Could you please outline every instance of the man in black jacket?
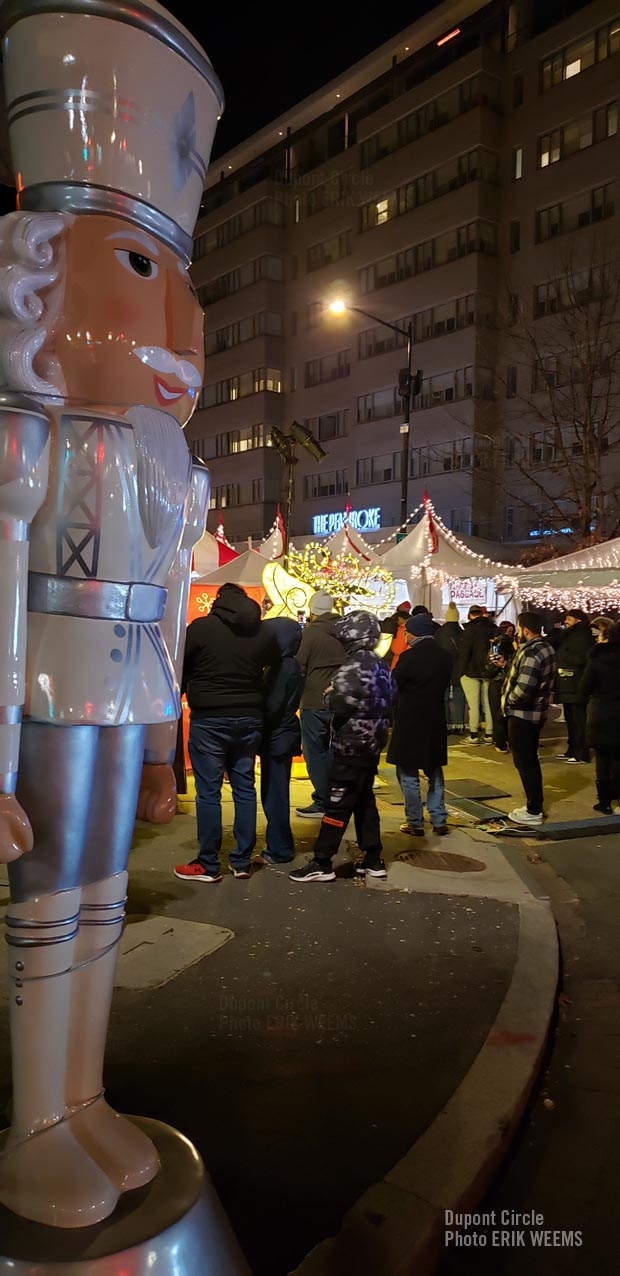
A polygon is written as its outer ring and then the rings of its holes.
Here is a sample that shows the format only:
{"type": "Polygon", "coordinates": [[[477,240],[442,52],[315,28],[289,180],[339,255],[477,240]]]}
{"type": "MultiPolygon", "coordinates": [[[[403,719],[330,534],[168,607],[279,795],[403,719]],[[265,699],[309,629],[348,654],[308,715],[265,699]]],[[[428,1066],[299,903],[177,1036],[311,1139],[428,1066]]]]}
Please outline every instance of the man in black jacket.
{"type": "Polygon", "coordinates": [[[441,836],[448,833],[447,812],[445,805],[443,767],[447,761],[447,737],[445,695],[452,673],[452,656],[433,640],[432,617],[428,614],[418,614],[406,623],[408,650],[402,655],[394,672],[399,695],[387,761],[396,765],[398,780],[404,796],[407,821],[400,830],[420,837],[425,833],[419,774],[422,770],[428,779],[427,807],[434,832],[441,836]]]}
{"type": "Polygon", "coordinates": [[[492,721],[488,690],[488,680],[484,678],[489,652],[489,640],[496,632],[496,626],[484,614],[481,607],[474,605],[468,611],[468,623],[465,627],[458,655],[457,668],[463,690],[468,703],[470,739],[473,743],[479,741],[480,707],[480,698],[482,694],[485,721],[486,741],[492,744],[492,721]]]}
{"type": "Polygon", "coordinates": [[[553,642],[556,651],[557,665],[555,699],[562,704],[568,732],[567,751],[561,757],[568,762],[590,762],[590,755],[586,740],[586,725],[587,695],[582,691],[581,680],[595,642],[587,615],[579,609],[574,609],[566,613],[564,628],[553,642]]]}
{"type": "Polygon", "coordinates": [[[343,663],[347,654],[336,635],[336,625],[339,619],[331,596],[324,590],[319,590],[311,597],[309,605],[310,618],[305,628],[297,657],[304,679],[300,714],[303,755],[313,787],[311,803],[307,807],[297,808],[297,815],[303,818],[321,820],[327,806],[329,791],[329,776],[332,757],[330,746],[332,715],[324,702],[324,692],[331,683],[333,676],[343,663]]]}
{"type": "Polygon", "coordinates": [[[219,860],[222,840],[221,789],[225,771],[231,783],[235,813],[233,830],[236,844],[229,857],[232,875],[246,879],[250,874],[250,858],[256,842],[256,798],[253,763],[260,748],[263,718],[263,679],[265,670],[279,663],[280,654],[274,634],[262,626],[259,605],[234,583],[221,586],[209,615],[196,620],[188,627],[182,683],[190,708],[189,753],[195,779],[199,851],[197,859],[175,868],[175,875],[183,880],[222,881],[219,860]]]}

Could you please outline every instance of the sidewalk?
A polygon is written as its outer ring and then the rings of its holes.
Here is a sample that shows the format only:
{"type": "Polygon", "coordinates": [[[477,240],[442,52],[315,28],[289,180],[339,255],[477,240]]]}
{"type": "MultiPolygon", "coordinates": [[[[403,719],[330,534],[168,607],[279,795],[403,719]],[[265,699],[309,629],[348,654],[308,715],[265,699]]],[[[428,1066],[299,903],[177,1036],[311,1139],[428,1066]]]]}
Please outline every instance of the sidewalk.
{"type": "MultiPolygon", "coordinates": [[[[389,875],[387,883],[366,884],[353,876],[350,855],[343,853],[334,885],[295,885],[285,873],[262,867],[245,883],[227,875],[222,885],[186,884],[173,877],[172,866],[195,855],[194,815],[180,815],[167,830],[138,825],[131,862],[129,912],[109,1040],[106,1082],[110,1099],[119,1109],[169,1121],[197,1143],[256,1276],[333,1276],[351,1271],[366,1276],[429,1269],[436,1253],[443,1208],[478,1199],[501,1159],[535,1076],[552,1009],[557,969],[555,929],[547,903],[535,900],[494,842],[453,816],[450,838],[416,842],[397,831],[405,813],[388,798],[388,786],[378,790],[389,875]]],[[[8,1035],[0,1037],[0,1103],[8,1099],[8,1035]]],[[[301,819],[294,824],[299,852],[310,852],[315,825],[301,819]]],[[[293,806],[309,801],[308,781],[293,782],[293,806]]],[[[451,751],[454,771],[472,774],[461,749],[451,751]]],[[[232,802],[226,789],[223,824],[232,826],[232,802]]]]}

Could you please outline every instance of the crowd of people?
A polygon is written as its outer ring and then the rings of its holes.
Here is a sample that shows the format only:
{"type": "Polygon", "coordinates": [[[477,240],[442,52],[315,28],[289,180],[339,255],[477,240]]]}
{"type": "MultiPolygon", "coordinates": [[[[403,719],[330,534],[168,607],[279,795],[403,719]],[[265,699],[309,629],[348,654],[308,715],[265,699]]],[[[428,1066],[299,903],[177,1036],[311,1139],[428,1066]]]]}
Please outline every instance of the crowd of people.
{"type": "Polygon", "coordinates": [[[311,597],[306,627],[289,618],[262,619],[260,607],[238,585],[222,585],[209,614],[188,626],[182,688],[190,707],[189,754],[195,778],[198,844],[197,858],[174,869],[180,879],[221,882],[222,784],[227,776],[234,801],[233,845],[228,862],[235,878],[249,878],[256,841],[257,805],[254,759],[260,758],[260,797],[266,819],[265,843],[259,860],[274,867],[291,863],[296,853],[290,818],[290,784],[293,759],[302,749],[312,787],[310,804],[296,809],[299,817],[320,822],[311,860],[288,874],[294,882],[333,882],[333,860],[352,817],[360,855],[356,870],[361,876],[386,877],[374,789],[380,757],[389,739],[387,761],[395,766],[407,817],[400,831],[415,838],[425,835],[421,774],[427,778],[425,801],[432,833],[443,837],[449,832],[444,785],[448,733],[460,735],[471,744],[492,744],[499,753],[511,753],[526,799],[507,818],[522,827],[541,825],[545,817],[539,739],[553,700],[563,707],[568,739],[563,761],[577,764],[596,759],[597,811],[611,815],[614,798],[620,800],[620,626],[604,615],[592,620],[574,608],[545,635],[541,616],[523,611],[517,624],[498,622],[481,607],[471,606],[465,626],[452,602],[440,626],[426,607],[404,603],[381,625],[373,614],[360,610],[339,616],[330,595],[322,589],[311,597]],[[393,637],[386,655],[376,654],[382,632],[393,637]]]}

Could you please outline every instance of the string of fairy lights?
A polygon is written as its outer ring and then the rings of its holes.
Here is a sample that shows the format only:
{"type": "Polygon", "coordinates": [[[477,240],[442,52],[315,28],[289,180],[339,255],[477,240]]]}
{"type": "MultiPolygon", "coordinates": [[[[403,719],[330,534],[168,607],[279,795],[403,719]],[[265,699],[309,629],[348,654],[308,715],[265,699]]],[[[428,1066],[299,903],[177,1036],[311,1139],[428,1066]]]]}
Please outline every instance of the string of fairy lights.
{"type": "MultiPolygon", "coordinates": [[[[376,563],[376,557],[383,547],[401,539],[421,513],[427,516],[426,534],[427,551],[422,561],[411,565],[407,571],[411,579],[416,580],[424,574],[428,583],[443,586],[463,575],[432,564],[435,554],[433,524],[448,546],[471,563],[473,576],[492,578],[497,589],[517,594],[533,606],[545,609],[562,610],[577,606],[588,611],[618,609],[620,605],[620,577],[601,586],[583,580],[569,586],[560,584],[561,568],[551,568],[558,583],[549,580],[540,585],[529,585],[526,571],[493,559],[470,548],[446,525],[436,510],[430,497],[425,496],[401,524],[388,535],[371,544],[358,534],[336,554],[330,553],[328,541],[310,540],[301,552],[291,546],[290,570],[307,584],[314,584],[316,588],[328,588],[340,605],[346,605],[353,596],[360,600],[373,597],[372,610],[388,609],[395,597],[394,573],[376,563]],[[373,559],[361,561],[366,548],[373,559]]],[[[580,550],[578,566],[569,557],[563,566],[574,571],[577,566],[585,573],[601,569],[620,569],[620,540],[605,547],[596,545],[586,559],[580,550]]],[[[262,547],[273,537],[270,556],[272,562],[281,557],[284,549],[284,534],[279,511],[270,530],[262,541],[262,547]]],[[[228,545],[221,523],[216,536],[228,545]]]]}

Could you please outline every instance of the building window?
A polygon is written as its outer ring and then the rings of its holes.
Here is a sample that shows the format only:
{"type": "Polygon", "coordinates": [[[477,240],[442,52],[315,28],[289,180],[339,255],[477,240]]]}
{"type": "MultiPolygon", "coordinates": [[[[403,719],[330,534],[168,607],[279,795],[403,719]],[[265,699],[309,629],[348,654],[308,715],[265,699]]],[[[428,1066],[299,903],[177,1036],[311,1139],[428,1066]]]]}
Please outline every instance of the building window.
{"type": "Polygon", "coordinates": [[[349,409],[343,409],[338,411],[306,419],[305,424],[312,434],[321,442],[330,441],[336,438],[345,436],[348,432],[349,409]]]}
{"type": "Polygon", "coordinates": [[[215,487],[212,491],[210,499],[210,509],[223,509],[234,506],[254,504],[263,502],[263,479],[255,479],[239,484],[228,484],[215,487]]]}
{"type": "Polygon", "coordinates": [[[497,185],[499,178],[499,166],[497,154],[489,150],[477,148],[444,164],[396,189],[379,201],[373,200],[361,208],[361,230],[366,231],[458,189],[464,185],[478,180],[497,185]]]}
{"type": "Polygon", "coordinates": [[[520,220],[512,220],[509,225],[509,242],[510,252],[514,253],[520,250],[520,220]]]}
{"type": "Polygon", "coordinates": [[[523,72],[517,72],[513,78],[513,85],[512,100],[513,110],[519,107],[523,104],[524,98],[524,77],[523,72]]]}
{"type": "Polygon", "coordinates": [[[575,305],[587,304],[601,297],[604,283],[604,272],[602,267],[594,266],[562,277],[555,281],[548,281],[537,286],[534,295],[534,317],[541,317],[575,305]]]}
{"type": "Polygon", "coordinates": [[[207,282],[197,288],[197,294],[200,304],[204,307],[214,303],[247,287],[263,279],[268,279],[281,281],[284,276],[283,258],[269,255],[264,255],[207,282]]]}
{"type": "Polygon", "coordinates": [[[617,134],[618,126],[618,103],[615,101],[594,111],[590,111],[561,127],[541,136],[538,141],[538,168],[545,168],[595,144],[617,134]]]}
{"type": "Polygon", "coordinates": [[[389,387],[357,398],[357,423],[364,423],[393,417],[398,415],[402,410],[402,401],[395,387],[389,387]]]}
{"type": "Polygon", "coordinates": [[[465,225],[364,267],[359,271],[360,293],[368,293],[422,273],[473,252],[497,255],[497,228],[495,224],[480,220],[465,225]]]}
{"type": "Polygon", "coordinates": [[[253,394],[265,391],[270,391],[276,393],[282,393],[282,372],[276,369],[263,367],[228,378],[211,385],[203,387],[199,400],[199,408],[207,408],[226,403],[253,394]]]}
{"type": "Polygon", "coordinates": [[[513,365],[509,365],[507,368],[506,383],[506,397],[511,398],[515,396],[517,392],[517,368],[513,365]]]}
{"type": "Polygon", "coordinates": [[[304,477],[304,500],[313,499],[338,495],[345,495],[348,490],[348,478],[346,469],[328,472],[322,471],[304,477]]]}
{"type": "Polygon", "coordinates": [[[594,32],[582,37],[566,48],[543,60],[541,64],[540,79],[542,92],[547,91],[566,80],[575,77],[595,64],[620,51],[620,19],[614,19],[594,32]]]}
{"type": "Polygon", "coordinates": [[[259,424],[230,431],[215,436],[215,450],[210,456],[222,457],[256,449],[266,446],[266,440],[270,427],[259,424]]]}
{"type": "Polygon", "coordinates": [[[348,376],[350,372],[350,350],[344,350],[307,362],[305,366],[305,387],[308,388],[326,382],[348,376]]]}
{"type": "Polygon", "coordinates": [[[244,342],[265,334],[281,336],[283,331],[283,316],[275,312],[260,312],[241,320],[205,334],[205,355],[210,356],[221,352],[244,342]]]}
{"type": "Polygon", "coordinates": [[[312,246],[307,251],[307,271],[311,272],[340,259],[350,254],[352,250],[351,243],[351,231],[347,230],[327,240],[312,246]]]}
{"type": "Polygon", "coordinates": [[[356,461],[355,486],[362,487],[374,484],[390,482],[400,480],[402,456],[402,452],[395,452],[384,455],[361,459],[356,461]]]}
{"type": "Polygon", "coordinates": [[[536,242],[545,242],[559,235],[592,225],[613,216],[615,208],[614,193],[614,182],[597,187],[562,203],[553,205],[536,213],[536,242]]]}
{"type": "Polygon", "coordinates": [[[511,291],[508,295],[507,308],[509,325],[513,325],[516,323],[519,316],[519,294],[511,291]]]}
{"type": "Polygon", "coordinates": [[[307,193],[305,197],[305,211],[307,216],[311,216],[327,208],[339,205],[344,201],[348,193],[349,173],[333,174],[329,181],[320,186],[314,186],[307,193]]]}
{"type": "Polygon", "coordinates": [[[523,147],[517,147],[513,149],[512,156],[512,179],[517,180],[521,179],[523,174],[523,147]]]}
{"type": "Polygon", "coordinates": [[[468,110],[480,106],[486,106],[496,110],[500,110],[500,86],[498,80],[485,73],[480,73],[426,103],[396,122],[385,127],[361,144],[361,167],[365,168],[382,158],[411,143],[453,120],[468,110]]]}
{"type": "Polygon", "coordinates": [[[232,242],[260,225],[267,224],[279,226],[284,225],[284,204],[269,196],[216,226],[197,234],[194,243],[194,260],[198,259],[232,242]]]}

